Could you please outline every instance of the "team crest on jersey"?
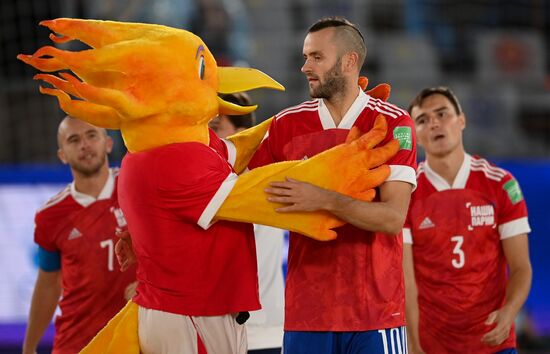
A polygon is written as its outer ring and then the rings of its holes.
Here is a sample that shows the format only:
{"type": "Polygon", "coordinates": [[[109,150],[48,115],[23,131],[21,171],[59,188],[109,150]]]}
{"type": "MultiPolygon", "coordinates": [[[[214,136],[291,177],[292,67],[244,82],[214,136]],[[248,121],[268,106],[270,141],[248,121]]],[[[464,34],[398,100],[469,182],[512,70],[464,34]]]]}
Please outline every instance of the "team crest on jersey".
{"type": "Polygon", "coordinates": [[[111,207],[110,211],[113,213],[116,219],[118,228],[124,228],[127,224],[122,211],[120,208],[112,207],[111,207]]]}
{"type": "Polygon", "coordinates": [[[470,209],[471,219],[470,223],[468,226],[468,230],[472,231],[474,227],[490,226],[494,227],[496,226],[495,221],[495,216],[494,209],[493,205],[471,205],[471,203],[466,203],[466,208],[470,209]]]}
{"type": "Polygon", "coordinates": [[[405,126],[397,126],[399,127],[395,127],[393,131],[393,138],[399,141],[399,149],[402,150],[412,150],[412,134],[411,127],[405,126]]]}

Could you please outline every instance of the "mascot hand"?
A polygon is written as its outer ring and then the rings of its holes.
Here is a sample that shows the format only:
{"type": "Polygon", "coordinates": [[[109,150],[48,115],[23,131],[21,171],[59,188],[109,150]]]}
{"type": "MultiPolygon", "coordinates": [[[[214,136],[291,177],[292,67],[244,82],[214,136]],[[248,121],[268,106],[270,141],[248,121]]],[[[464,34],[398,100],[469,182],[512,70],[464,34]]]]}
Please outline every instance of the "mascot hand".
{"type": "Polygon", "coordinates": [[[391,86],[386,83],[382,83],[367,91],[368,82],[368,78],[364,76],[360,76],[358,82],[358,83],[362,90],[372,97],[379,99],[383,101],[387,101],[389,99],[391,91],[391,86]]]}

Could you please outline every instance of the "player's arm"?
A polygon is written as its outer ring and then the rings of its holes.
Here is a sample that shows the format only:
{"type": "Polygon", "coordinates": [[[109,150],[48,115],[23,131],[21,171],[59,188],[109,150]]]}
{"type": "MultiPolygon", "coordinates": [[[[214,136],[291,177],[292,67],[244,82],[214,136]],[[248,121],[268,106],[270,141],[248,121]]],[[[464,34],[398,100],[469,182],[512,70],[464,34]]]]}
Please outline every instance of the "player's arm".
{"type": "Polygon", "coordinates": [[[292,179],[282,182],[273,182],[266,191],[272,195],[267,199],[271,202],[285,203],[290,205],[277,209],[278,212],[296,212],[324,210],[329,212],[340,219],[362,229],[375,232],[381,232],[391,235],[399,234],[403,226],[407,211],[413,186],[407,182],[399,181],[387,181],[380,186],[380,202],[367,202],[303,182],[292,179]]]}
{"type": "Polygon", "coordinates": [[[505,302],[503,307],[491,313],[488,317],[486,323],[488,325],[497,325],[491,330],[482,337],[482,342],[492,346],[498,345],[508,338],[511,327],[517,314],[526,300],[531,286],[532,276],[532,270],[529,257],[527,233],[516,236],[507,238],[502,240],[502,246],[509,270],[509,279],[506,291],[505,302]]]}
{"type": "Polygon", "coordinates": [[[423,354],[424,352],[421,347],[419,335],[419,319],[418,296],[418,292],[415,278],[414,267],[414,262],[412,250],[412,245],[408,243],[403,243],[403,263],[405,287],[406,301],[407,338],[407,344],[410,354],[423,354]]]}
{"type": "MultiPolygon", "coordinates": [[[[30,354],[35,353],[39,342],[50,322],[53,316],[62,292],[61,283],[61,272],[59,267],[52,265],[44,267],[47,271],[43,269],[43,257],[39,256],[41,267],[39,269],[37,279],[35,285],[30,308],[28,324],[26,330],[25,339],[23,345],[23,354],[30,354]],[[51,272],[48,268],[54,268],[51,272]]],[[[45,252],[42,248],[40,252],[45,252]]]]}

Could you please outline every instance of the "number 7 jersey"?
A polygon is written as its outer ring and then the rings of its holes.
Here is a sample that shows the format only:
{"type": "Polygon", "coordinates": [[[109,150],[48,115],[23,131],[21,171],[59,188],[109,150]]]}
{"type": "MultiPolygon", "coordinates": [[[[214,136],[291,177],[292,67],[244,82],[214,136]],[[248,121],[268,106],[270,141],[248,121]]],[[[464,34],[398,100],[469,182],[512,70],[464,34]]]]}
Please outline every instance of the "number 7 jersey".
{"type": "Polygon", "coordinates": [[[102,191],[97,199],[77,192],[72,183],[56,196],[51,199],[36,214],[35,242],[47,251],[60,253],[63,295],[59,303],[61,314],[55,318],[56,331],[53,354],[78,353],[116,313],[125,305],[124,292],[126,288],[135,278],[135,266],[121,273],[114,253],[114,246],[118,239],[114,232],[119,228],[124,228],[126,223],[118,204],[116,184],[118,169],[111,169],[109,177],[102,191]]]}
{"type": "Polygon", "coordinates": [[[517,182],[510,173],[491,164],[484,159],[466,155],[452,187],[430,168],[426,162],[420,164],[417,171],[417,188],[412,196],[409,211],[403,232],[404,242],[412,245],[416,283],[418,288],[419,320],[419,332],[421,344],[427,353],[493,353],[505,348],[515,348],[515,336],[513,327],[507,340],[498,347],[489,347],[481,343],[481,337],[492,328],[484,324],[489,314],[503,305],[507,283],[506,261],[500,240],[530,232],[527,216],[527,209],[517,182]]]}

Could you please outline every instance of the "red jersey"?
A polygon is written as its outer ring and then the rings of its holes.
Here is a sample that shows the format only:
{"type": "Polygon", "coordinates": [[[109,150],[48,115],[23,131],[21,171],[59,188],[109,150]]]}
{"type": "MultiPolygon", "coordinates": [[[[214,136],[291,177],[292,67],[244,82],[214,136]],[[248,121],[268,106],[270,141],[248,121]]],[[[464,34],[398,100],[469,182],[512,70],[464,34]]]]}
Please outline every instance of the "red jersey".
{"type": "MultiPolygon", "coordinates": [[[[402,326],[405,320],[404,301],[404,286],[402,268],[402,238],[366,231],[347,224],[335,230],[339,236],[335,241],[322,242],[291,232],[289,249],[285,304],[285,331],[362,331],[402,326]]],[[[250,169],[274,162],[305,159],[344,142],[351,126],[357,126],[364,132],[372,129],[377,114],[383,114],[388,120],[388,133],[381,145],[397,137],[400,142],[400,150],[388,163],[391,168],[390,180],[405,181],[415,185],[416,147],[413,123],[407,112],[393,105],[371,97],[361,91],[337,128],[322,99],[309,101],[282,111],[274,119],[266,137],[250,163],[250,169]]]]}
{"type": "Polygon", "coordinates": [[[238,222],[219,221],[210,226],[213,217],[233,187],[237,179],[226,159],[204,144],[191,142],[169,145],[137,153],[128,153],[123,160],[120,179],[120,204],[125,213],[138,262],[137,276],[139,283],[134,301],[144,307],[183,315],[204,316],[215,316],[242,311],[259,309],[257,270],[254,238],[252,225],[238,222]]]}
{"type": "Polygon", "coordinates": [[[126,223],[118,204],[116,188],[116,177],[118,170],[111,170],[108,181],[97,199],[77,192],[72,183],[37,212],[35,219],[35,242],[43,248],[51,252],[58,252],[60,256],[63,294],[59,306],[62,314],[56,317],[55,322],[56,330],[53,353],[68,353],[73,354],[80,351],[126,303],[123,290],[135,279],[135,271],[134,267],[124,272],[120,272],[114,253],[114,246],[118,239],[115,233],[116,229],[125,227],[126,223]]]}
{"type": "Polygon", "coordinates": [[[404,231],[404,242],[412,244],[416,282],[418,287],[418,301],[420,313],[419,332],[422,347],[429,353],[494,353],[503,349],[515,347],[515,335],[513,326],[507,340],[498,347],[489,347],[481,343],[481,337],[492,328],[484,324],[489,314],[503,306],[507,282],[506,261],[501,244],[502,239],[530,232],[527,216],[527,209],[517,182],[509,172],[489,164],[486,160],[466,155],[452,187],[430,168],[426,162],[420,164],[418,170],[418,187],[413,194],[404,231]]]}

